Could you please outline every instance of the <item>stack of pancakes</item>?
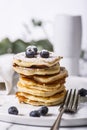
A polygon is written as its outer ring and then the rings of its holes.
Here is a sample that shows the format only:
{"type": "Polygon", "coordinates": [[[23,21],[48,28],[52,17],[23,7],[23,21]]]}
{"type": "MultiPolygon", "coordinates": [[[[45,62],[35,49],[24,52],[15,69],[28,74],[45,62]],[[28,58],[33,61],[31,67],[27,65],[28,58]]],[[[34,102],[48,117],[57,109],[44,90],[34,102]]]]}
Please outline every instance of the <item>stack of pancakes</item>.
{"type": "Polygon", "coordinates": [[[68,75],[67,70],[63,67],[60,66],[60,63],[59,63],[62,57],[58,56],[54,56],[56,55],[52,52],[49,52],[50,54],[48,58],[42,58],[39,53],[33,58],[27,58],[24,51],[15,55],[13,59],[13,67],[15,71],[19,74],[19,80],[17,84],[18,90],[16,94],[19,100],[19,102],[21,102],[25,103],[39,106],[40,105],[44,105],[48,106],[60,104],[64,99],[65,93],[66,95],[65,82],[66,78],[68,75]]]}

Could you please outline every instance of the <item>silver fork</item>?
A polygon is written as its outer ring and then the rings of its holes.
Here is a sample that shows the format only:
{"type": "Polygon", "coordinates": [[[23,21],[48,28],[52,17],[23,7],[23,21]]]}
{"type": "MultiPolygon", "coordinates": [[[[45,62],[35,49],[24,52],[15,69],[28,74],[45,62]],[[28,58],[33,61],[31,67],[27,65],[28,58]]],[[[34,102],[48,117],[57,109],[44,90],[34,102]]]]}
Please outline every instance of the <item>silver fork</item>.
{"type": "Polygon", "coordinates": [[[60,112],[56,119],[54,123],[50,129],[51,130],[59,130],[60,122],[61,122],[61,118],[64,112],[71,113],[75,113],[77,110],[78,103],[79,95],[78,91],[75,89],[74,90],[70,89],[71,90],[67,90],[63,103],[60,107],[60,112]]]}

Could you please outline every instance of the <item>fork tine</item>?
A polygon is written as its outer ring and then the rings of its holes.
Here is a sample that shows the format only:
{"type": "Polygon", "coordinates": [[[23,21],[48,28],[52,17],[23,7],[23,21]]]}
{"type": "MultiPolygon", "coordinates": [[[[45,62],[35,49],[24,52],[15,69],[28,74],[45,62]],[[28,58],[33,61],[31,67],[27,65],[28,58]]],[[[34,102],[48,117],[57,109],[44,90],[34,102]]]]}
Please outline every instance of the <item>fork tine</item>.
{"type": "Polygon", "coordinates": [[[67,89],[65,96],[65,97],[62,104],[61,104],[59,109],[61,110],[61,109],[64,105],[66,101],[68,93],[68,91],[67,89]]]}
{"type": "Polygon", "coordinates": [[[72,111],[75,113],[77,110],[78,103],[79,97],[79,93],[78,90],[77,92],[75,88],[74,93],[74,98],[72,107],[72,111]]]}
{"type": "Polygon", "coordinates": [[[69,104],[72,91],[72,90],[71,88],[69,92],[69,89],[67,95],[65,102],[64,106],[65,104],[65,107],[69,105],[67,104],[69,104]]]}
{"type": "Polygon", "coordinates": [[[60,110],[65,107],[67,106],[68,99],[69,95],[69,90],[67,90],[66,93],[65,97],[62,104],[60,106],[59,110],[60,110]]]}
{"type": "Polygon", "coordinates": [[[68,89],[67,99],[67,101],[66,99],[64,106],[65,104],[65,112],[69,112],[71,108],[72,104],[72,97],[73,99],[72,94],[72,89],[70,89],[69,91],[68,89]]]}
{"type": "Polygon", "coordinates": [[[60,111],[61,109],[61,108],[65,107],[66,108],[68,106],[70,99],[72,91],[72,89],[68,90],[67,89],[66,94],[64,100],[60,107],[60,111]]]}
{"type": "Polygon", "coordinates": [[[73,98],[72,93],[72,89],[70,89],[68,100],[67,105],[68,108],[71,108],[72,104],[72,100],[73,98]]]}
{"type": "Polygon", "coordinates": [[[68,110],[71,110],[73,105],[74,98],[75,94],[75,89],[73,92],[71,88],[70,92],[70,96],[69,101],[67,106],[68,110]]]}

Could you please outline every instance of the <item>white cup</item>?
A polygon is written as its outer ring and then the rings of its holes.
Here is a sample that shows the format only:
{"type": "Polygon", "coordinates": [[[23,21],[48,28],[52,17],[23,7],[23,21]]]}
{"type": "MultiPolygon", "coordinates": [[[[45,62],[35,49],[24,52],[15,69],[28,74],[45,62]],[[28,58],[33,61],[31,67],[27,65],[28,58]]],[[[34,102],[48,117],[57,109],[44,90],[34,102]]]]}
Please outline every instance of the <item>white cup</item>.
{"type": "Polygon", "coordinates": [[[79,67],[79,59],[81,51],[81,46],[82,30],[82,23],[81,16],[77,16],[65,15],[57,15],[55,19],[54,26],[54,50],[57,55],[62,56],[64,57],[64,61],[62,63],[63,66],[66,66],[67,70],[69,70],[69,74],[72,75],[78,75],[79,73],[78,69],[79,67]]]}
{"type": "Polygon", "coordinates": [[[77,58],[65,58],[65,57],[60,61],[60,65],[64,67],[68,70],[68,75],[78,75],[79,73],[79,59],[77,58]]]}
{"type": "Polygon", "coordinates": [[[61,55],[65,57],[78,57],[80,56],[81,46],[81,41],[82,31],[81,16],[77,16],[63,15],[57,15],[55,19],[54,28],[54,48],[55,52],[59,55],[61,55]]]}

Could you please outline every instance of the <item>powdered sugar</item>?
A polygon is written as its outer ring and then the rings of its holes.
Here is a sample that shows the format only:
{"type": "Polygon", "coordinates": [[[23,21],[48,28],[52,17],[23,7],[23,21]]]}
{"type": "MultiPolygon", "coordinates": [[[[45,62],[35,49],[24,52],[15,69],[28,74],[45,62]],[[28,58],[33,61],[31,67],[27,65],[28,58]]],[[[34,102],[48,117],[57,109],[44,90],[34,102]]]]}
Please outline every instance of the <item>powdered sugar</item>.
{"type": "Polygon", "coordinates": [[[21,52],[21,53],[16,54],[13,59],[13,64],[16,64],[20,66],[28,67],[35,66],[44,66],[42,65],[49,67],[50,67],[58,63],[62,57],[58,56],[57,56],[52,52],[50,52],[49,58],[42,58],[38,52],[37,56],[36,54],[34,58],[27,58],[25,54],[25,52],[21,52]]]}

